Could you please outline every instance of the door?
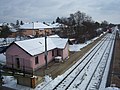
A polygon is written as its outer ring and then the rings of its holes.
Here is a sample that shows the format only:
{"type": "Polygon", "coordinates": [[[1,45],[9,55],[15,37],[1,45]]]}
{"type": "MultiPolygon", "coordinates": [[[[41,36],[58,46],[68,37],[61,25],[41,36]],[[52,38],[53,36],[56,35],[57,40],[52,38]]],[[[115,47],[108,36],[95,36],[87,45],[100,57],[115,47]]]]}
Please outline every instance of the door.
{"type": "Polygon", "coordinates": [[[16,58],[16,67],[19,68],[20,68],[20,62],[19,58],[16,58]]]}

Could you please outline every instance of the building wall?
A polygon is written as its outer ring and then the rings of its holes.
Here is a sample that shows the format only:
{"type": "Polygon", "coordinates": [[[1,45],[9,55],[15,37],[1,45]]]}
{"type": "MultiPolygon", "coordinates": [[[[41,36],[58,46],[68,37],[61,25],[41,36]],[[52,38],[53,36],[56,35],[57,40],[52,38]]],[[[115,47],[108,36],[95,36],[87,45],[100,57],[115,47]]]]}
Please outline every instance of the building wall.
{"type": "MultiPolygon", "coordinates": [[[[25,36],[32,35],[36,35],[36,33],[37,31],[39,35],[45,35],[45,31],[44,30],[34,29],[34,31],[31,29],[22,29],[22,31],[23,35],[27,35],[25,36]]],[[[52,34],[52,33],[51,29],[46,29],[46,31],[48,34],[48,35],[52,34]]]]}
{"type": "Polygon", "coordinates": [[[62,59],[66,59],[69,55],[69,49],[68,51],[69,45],[68,43],[67,43],[64,49],[62,49],[56,48],[54,51],[54,57],[59,56],[63,57],[62,58],[62,59]]]}
{"type": "Polygon", "coordinates": [[[54,48],[54,56],[52,57],[61,56],[62,57],[63,56],[62,52],[63,54],[63,49],[56,48],[55,50],[54,48]]]}
{"type": "MultiPolygon", "coordinates": [[[[52,33],[52,29],[45,29],[47,34],[47,35],[51,35],[52,33]]],[[[42,34],[45,35],[45,31],[44,30],[42,34]]]]}
{"type": "MultiPolygon", "coordinates": [[[[22,69],[21,70],[25,69],[25,71],[30,72],[32,71],[30,70],[34,71],[41,67],[45,65],[46,61],[45,63],[45,58],[43,57],[45,57],[44,53],[34,56],[32,56],[27,53],[15,44],[13,44],[7,49],[6,54],[6,63],[7,67],[8,67],[12,68],[12,64],[15,69],[22,69]],[[19,68],[16,66],[18,66],[17,63],[16,58],[19,58],[20,66],[19,68]],[[38,55],[38,62],[39,63],[35,64],[35,57],[37,57],[38,55]]],[[[54,57],[58,56],[61,56],[63,60],[64,59],[68,57],[68,45],[67,43],[64,49],[54,49],[54,56],[53,56],[52,52],[53,54],[52,50],[48,51],[47,60],[48,63],[54,59],[54,57]]]]}
{"type": "Polygon", "coordinates": [[[29,70],[28,71],[33,69],[32,66],[32,61],[30,60],[32,60],[31,56],[22,50],[21,48],[14,44],[13,44],[7,49],[6,54],[6,63],[7,67],[10,67],[11,69],[13,64],[13,68],[18,69],[24,70],[22,69],[24,68],[25,70],[29,70]],[[20,68],[17,68],[17,65],[16,58],[19,58],[20,68]]]}
{"type": "Polygon", "coordinates": [[[32,29],[25,29],[23,30],[22,31],[23,35],[27,35],[25,36],[32,35],[36,35],[36,32],[38,32],[40,36],[41,35],[43,34],[43,30],[39,30],[37,29],[33,31],[32,29]]]}
{"type": "Polygon", "coordinates": [[[15,38],[17,33],[18,32],[12,32],[10,36],[9,34],[9,37],[15,38]]]}
{"type": "MultiPolygon", "coordinates": [[[[29,72],[30,70],[30,73],[32,69],[33,71],[36,70],[41,67],[45,65],[45,62],[44,55],[45,57],[44,53],[34,56],[31,56],[15,44],[12,45],[7,49],[6,54],[6,63],[7,67],[13,68],[12,67],[12,63],[13,65],[13,66],[15,69],[19,69],[23,70],[23,68],[27,71],[29,72]],[[20,68],[17,68],[17,65],[16,58],[19,58],[20,64],[20,68]],[[38,55],[38,64],[35,64],[35,57],[37,57],[38,55]]],[[[48,51],[48,57],[47,55],[48,60],[48,64],[51,60],[53,60],[54,57],[52,55],[52,51],[48,51]]]]}
{"type": "Polygon", "coordinates": [[[63,54],[62,52],[63,56],[63,59],[67,58],[69,55],[69,45],[68,42],[63,50],[63,54]]]}
{"type": "MultiPolygon", "coordinates": [[[[33,56],[31,62],[32,60],[32,66],[34,69],[35,70],[36,70],[41,67],[45,65],[46,64],[45,59],[45,54],[43,53],[38,55],[37,54],[34,58],[33,56]],[[35,57],[38,56],[38,64],[35,64],[35,57]]],[[[52,51],[48,51],[47,60],[48,63],[53,60],[52,51]]]]}

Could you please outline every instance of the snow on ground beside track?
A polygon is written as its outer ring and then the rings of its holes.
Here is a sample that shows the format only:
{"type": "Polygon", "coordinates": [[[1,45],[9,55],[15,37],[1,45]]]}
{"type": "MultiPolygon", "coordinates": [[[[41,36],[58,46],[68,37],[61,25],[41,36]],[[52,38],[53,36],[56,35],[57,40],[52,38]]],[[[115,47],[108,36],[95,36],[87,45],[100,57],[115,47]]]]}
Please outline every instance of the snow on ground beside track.
{"type": "MultiPolygon", "coordinates": [[[[37,85],[35,89],[28,87],[20,85],[17,84],[17,80],[12,76],[4,76],[4,80],[3,78],[4,83],[3,86],[4,86],[18,90],[52,90],[50,88],[55,85],[57,85],[55,84],[59,82],[59,79],[60,81],[63,77],[61,76],[63,75],[59,76],[56,78],[54,79],[56,80],[52,80],[51,77],[47,76],[45,77],[47,77],[45,81],[38,85],[37,85]],[[49,85],[50,86],[44,89],[43,87],[45,87],[47,83],[48,85],[49,82],[53,82],[51,83],[53,84],[49,85]]],[[[104,89],[102,90],[120,90],[119,88],[115,87],[108,87],[104,89]]]]}
{"type": "Polygon", "coordinates": [[[119,88],[115,87],[108,87],[103,90],[120,90],[119,88]]]}
{"type": "Polygon", "coordinates": [[[17,84],[17,80],[12,76],[3,76],[4,80],[3,78],[4,84],[1,86],[3,86],[17,90],[35,90],[33,89],[32,88],[20,85],[17,84]]]}
{"type": "MultiPolygon", "coordinates": [[[[101,80],[100,90],[103,90],[106,86],[107,78],[110,66],[112,55],[112,53],[113,49],[111,49],[111,52],[110,50],[108,61],[106,66],[105,73],[103,75],[102,82],[101,80]]],[[[113,43],[111,48],[115,48],[114,47],[114,43],[113,43]]],[[[114,34],[115,36],[115,33],[114,34]]],[[[115,40],[115,37],[114,38],[115,40]]]]}

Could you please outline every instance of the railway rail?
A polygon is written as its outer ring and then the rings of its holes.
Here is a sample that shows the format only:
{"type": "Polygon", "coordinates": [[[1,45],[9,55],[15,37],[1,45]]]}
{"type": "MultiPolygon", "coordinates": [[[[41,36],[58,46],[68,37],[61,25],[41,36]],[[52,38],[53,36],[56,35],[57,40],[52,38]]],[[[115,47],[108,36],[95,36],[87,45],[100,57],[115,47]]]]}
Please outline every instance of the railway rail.
{"type": "MultiPolygon", "coordinates": [[[[99,90],[101,84],[101,80],[102,80],[104,76],[104,72],[106,71],[107,64],[109,57],[111,51],[112,53],[112,50],[114,43],[115,34],[108,34],[98,42],[89,52],[85,54],[85,56],[80,59],[77,63],[70,68],[69,72],[67,72],[67,73],[57,84],[50,88],[50,90],[75,90],[73,89],[78,90],[97,90],[95,89],[99,90]]],[[[47,85],[41,90],[47,90],[44,88],[48,86],[47,85]]]]}
{"type": "MultiPolygon", "coordinates": [[[[80,61],[82,62],[79,62],[67,75],[63,78],[64,79],[60,81],[52,90],[59,90],[64,89],[65,90],[69,89],[72,84],[76,79],[79,75],[80,77],[81,75],[82,79],[84,78],[86,74],[81,72],[86,68],[88,68],[91,63],[92,60],[94,60],[93,57],[94,59],[96,55],[101,51],[103,47],[106,48],[108,47],[109,44],[110,46],[110,40],[111,42],[110,38],[111,34],[110,34],[108,35],[97,44],[94,48],[90,50],[88,54],[80,61]],[[107,43],[108,43],[106,47],[105,47],[106,43],[105,42],[108,41],[107,43]],[[69,79],[69,83],[70,84],[66,83],[69,79]],[[77,69],[78,72],[76,72],[77,69]],[[74,74],[77,73],[76,75],[74,74]],[[73,76],[74,75],[76,76],[73,76]]],[[[76,85],[78,85],[82,83],[82,81],[80,81],[79,84],[76,85]]],[[[107,49],[105,49],[104,54],[106,50],[107,49]]],[[[96,71],[95,69],[94,73],[96,71]]],[[[101,59],[103,56],[102,54],[102,56],[101,59]]],[[[99,60],[99,62],[98,65],[100,62],[99,60]]]]}

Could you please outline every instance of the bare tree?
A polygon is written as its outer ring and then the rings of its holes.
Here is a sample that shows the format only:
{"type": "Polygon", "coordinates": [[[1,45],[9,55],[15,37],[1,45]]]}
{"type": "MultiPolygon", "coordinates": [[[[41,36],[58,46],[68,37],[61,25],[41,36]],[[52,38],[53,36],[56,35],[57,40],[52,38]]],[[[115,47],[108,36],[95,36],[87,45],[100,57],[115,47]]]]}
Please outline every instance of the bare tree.
{"type": "Polygon", "coordinates": [[[80,11],[75,12],[77,13],[71,14],[70,15],[70,16],[66,18],[67,17],[57,18],[56,22],[57,21],[59,21],[62,25],[63,23],[62,28],[62,33],[65,37],[66,36],[70,38],[73,37],[77,39],[75,40],[78,40],[79,43],[79,39],[80,41],[82,37],[84,41],[84,37],[89,36],[89,38],[92,38],[95,34],[95,29],[99,27],[99,23],[98,22],[94,22],[90,16],[86,15],[87,14],[80,11]]]}

